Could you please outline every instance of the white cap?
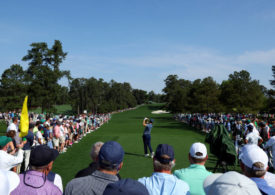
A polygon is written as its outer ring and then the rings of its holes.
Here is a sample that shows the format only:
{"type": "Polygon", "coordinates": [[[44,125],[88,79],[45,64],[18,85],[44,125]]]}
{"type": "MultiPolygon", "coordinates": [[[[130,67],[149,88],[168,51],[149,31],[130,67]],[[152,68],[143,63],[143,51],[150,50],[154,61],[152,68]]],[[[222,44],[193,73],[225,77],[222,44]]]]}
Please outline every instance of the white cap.
{"type": "Polygon", "coordinates": [[[11,193],[19,184],[20,183],[20,179],[18,175],[15,173],[10,171],[2,170],[1,168],[0,173],[0,194],[3,195],[7,195],[11,193]]]}
{"type": "Polygon", "coordinates": [[[247,177],[241,174],[234,171],[232,171],[222,174],[220,173],[212,174],[205,179],[203,184],[204,190],[205,191],[207,195],[209,194],[214,195],[222,195],[227,194],[242,195],[246,194],[247,195],[261,195],[260,191],[259,191],[257,186],[256,183],[247,177]]]}
{"type": "Polygon", "coordinates": [[[204,159],[207,155],[207,150],[205,145],[199,142],[193,144],[192,145],[189,152],[191,156],[197,159],[204,159]],[[202,156],[197,156],[196,154],[197,152],[202,153],[202,156]]]}
{"type": "Polygon", "coordinates": [[[262,170],[266,170],[268,166],[268,157],[267,155],[261,148],[254,144],[247,144],[242,148],[241,153],[239,157],[240,159],[246,166],[255,170],[262,170]],[[264,168],[262,169],[256,168],[258,167],[253,167],[253,164],[259,162],[261,162],[264,166],[264,168]]]}

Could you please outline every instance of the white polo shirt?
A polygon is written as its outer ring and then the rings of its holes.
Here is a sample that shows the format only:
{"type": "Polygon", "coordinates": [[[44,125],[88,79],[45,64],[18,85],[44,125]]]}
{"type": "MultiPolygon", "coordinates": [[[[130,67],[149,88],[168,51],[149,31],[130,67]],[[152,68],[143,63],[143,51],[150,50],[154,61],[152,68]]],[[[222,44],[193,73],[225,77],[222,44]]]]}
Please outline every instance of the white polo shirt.
{"type": "Polygon", "coordinates": [[[9,170],[13,167],[17,166],[18,164],[22,163],[23,159],[23,150],[21,149],[20,148],[16,156],[15,155],[11,155],[6,152],[7,151],[0,150],[0,169],[9,170]]]}

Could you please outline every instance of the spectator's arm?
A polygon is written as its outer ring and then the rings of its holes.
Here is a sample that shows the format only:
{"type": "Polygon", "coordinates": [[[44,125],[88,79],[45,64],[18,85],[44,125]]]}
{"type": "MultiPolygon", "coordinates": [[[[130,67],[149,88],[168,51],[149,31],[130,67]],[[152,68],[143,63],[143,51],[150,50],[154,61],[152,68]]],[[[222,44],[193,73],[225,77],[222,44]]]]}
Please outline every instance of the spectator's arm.
{"type": "Polygon", "coordinates": [[[272,146],[273,144],[274,146],[274,142],[275,143],[273,139],[269,139],[266,143],[264,147],[266,149],[272,146]]]}
{"type": "Polygon", "coordinates": [[[41,138],[38,138],[38,142],[41,146],[42,144],[41,138]]]}
{"type": "Polygon", "coordinates": [[[13,142],[12,141],[8,143],[8,147],[11,148],[12,152],[8,153],[10,154],[11,154],[11,155],[15,153],[16,150],[15,149],[13,142]]]}
{"type": "Polygon", "coordinates": [[[260,136],[258,140],[258,145],[262,144],[263,140],[260,136]]]}
{"type": "Polygon", "coordinates": [[[23,150],[21,149],[19,149],[17,154],[16,156],[12,155],[8,155],[6,159],[5,158],[6,163],[10,165],[12,167],[16,166],[21,163],[22,163],[23,159],[23,150]]]}

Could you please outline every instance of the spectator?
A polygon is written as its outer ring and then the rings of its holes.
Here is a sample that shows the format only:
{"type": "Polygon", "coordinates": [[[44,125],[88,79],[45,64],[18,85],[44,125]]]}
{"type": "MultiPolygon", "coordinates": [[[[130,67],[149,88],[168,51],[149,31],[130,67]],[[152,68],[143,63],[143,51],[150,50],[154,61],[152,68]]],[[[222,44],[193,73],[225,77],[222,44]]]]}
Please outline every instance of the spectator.
{"type": "Polygon", "coordinates": [[[0,170],[0,194],[3,195],[9,195],[19,184],[20,180],[17,174],[13,172],[4,170],[0,170]]]}
{"type": "Polygon", "coordinates": [[[240,165],[242,170],[245,175],[253,180],[257,185],[260,191],[264,194],[275,194],[275,188],[271,187],[268,183],[264,178],[267,170],[268,168],[268,158],[266,153],[260,148],[258,146],[249,144],[243,147],[240,156],[240,161],[241,159],[240,165]]]}
{"type": "Polygon", "coordinates": [[[32,131],[33,131],[34,125],[32,124],[29,125],[29,130],[27,136],[23,137],[23,141],[24,147],[23,145],[24,157],[24,171],[26,171],[29,164],[29,160],[30,156],[31,148],[33,144],[34,140],[34,135],[32,131]]]}
{"type": "Polygon", "coordinates": [[[64,127],[64,123],[61,122],[64,120],[59,119],[59,123],[58,124],[60,132],[59,142],[60,146],[59,152],[60,151],[62,153],[66,152],[66,149],[64,148],[65,144],[65,136],[64,127]]]}
{"type": "Polygon", "coordinates": [[[101,148],[98,157],[99,169],[94,172],[90,175],[85,177],[77,178],[74,179],[67,184],[65,191],[65,195],[84,194],[99,195],[103,194],[106,187],[109,183],[113,183],[119,180],[116,175],[122,167],[123,163],[124,151],[120,144],[116,142],[112,141],[107,141],[101,148]]]}
{"type": "Polygon", "coordinates": [[[59,140],[60,136],[61,138],[60,127],[61,124],[58,120],[57,123],[54,128],[53,133],[53,145],[54,149],[58,150],[59,152],[59,142],[60,144],[59,140]]]}
{"type": "Polygon", "coordinates": [[[37,194],[38,195],[42,194],[53,195],[62,195],[62,193],[59,188],[52,183],[47,178],[48,173],[50,172],[52,168],[53,162],[56,158],[58,155],[58,151],[53,149],[50,149],[48,146],[44,145],[40,145],[32,149],[30,156],[30,170],[21,174],[20,175],[20,182],[19,186],[10,194],[13,195],[31,194],[33,195],[37,194]]]}
{"type": "Polygon", "coordinates": [[[41,124],[38,128],[38,130],[35,135],[37,136],[35,136],[36,140],[35,139],[36,146],[39,145],[43,145],[45,143],[44,140],[43,133],[44,135],[43,127],[41,124]]]}
{"type": "Polygon", "coordinates": [[[60,175],[51,171],[50,171],[47,176],[47,180],[51,182],[60,189],[60,190],[63,194],[63,188],[62,179],[60,175]]]}
{"type": "Polygon", "coordinates": [[[10,137],[4,136],[0,136],[0,169],[9,170],[14,167],[21,163],[22,163],[23,159],[23,150],[20,148],[24,147],[22,146],[21,145],[16,156],[7,153],[7,150],[10,142],[12,142],[12,140],[10,137]]]}
{"type": "Polygon", "coordinates": [[[150,177],[145,177],[138,179],[138,181],[145,185],[150,195],[162,195],[171,194],[175,195],[182,194],[189,194],[189,188],[188,184],[181,180],[180,180],[175,176],[171,173],[173,167],[175,166],[174,151],[172,146],[165,144],[159,144],[156,150],[155,157],[154,155],[153,162],[154,172],[152,176],[150,177]]]}
{"type": "Polygon", "coordinates": [[[174,174],[176,177],[186,182],[190,187],[190,194],[204,194],[203,183],[206,177],[212,174],[212,173],[206,170],[205,166],[204,166],[208,158],[206,146],[203,144],[198,142],[193,144],[192,145],[189,152],[189,158],[190,166],[187,168],[180,169],[175,171],[174,174]]]}
{"type": "Polygon", "coordinates": [[[98,155],[100,150],[104,143],[102,142],[96,142],[93,146],[91,152],[91,158],[93,161],[88,167],[84,169],[79,171],[76,175],[75,178],[77,178],[87,176],[91,174],[95,171],[97,170],[98,165],[96,161],[97,161],[98,155]]]}
{"type": "Polygon", "coordinates": [[[229,194],[236,195],[261,195],[260,191],[258,189],[256,183],[251,180],[245,176],[239,173],[232,171],[223,174],[219,173],[213,174],[207,177],[204,182],[203,186],[206,194],[209,195],[214,195],[212,194],[219,195],[229,194]]]}
{"type": "Polygon", "coordinates": [[[16,151],[16,147],[15,149],[16,143],[15,139],[16,133],[15,131],[8,131],[6,134],[6,136],[11,138],[12,139],[12,143],[11,141],[9,145],[8,152],[10,154],[14,154],[16,151]]]}
{"type": "Polygon", "coordinates": [[[270,147],[271,151],[273,160],[273,169],[275,169],[275,128],[273,128],[272,130],[271,128],[270,135],[271,133],[271,138],[268,140],[264,146],[265,149],[269,149],[270,147]]]}
{"type": "Polygon", "coordinates": [[[255,130],[257,131],[252,130],[254,129],[254,126],[250,124],[247,127],[248,133],[245,138],[245,143],[248,144],[252,144],[259,145],[261,144],[263,140],[262,139],[259,135],[259,133],[256,133],[259,131],[255,130]]]}
{"type": "Polygon", "coordinates": [[[35,136],[38,131],[38,128],[40,124],[40,121],[37,121],[34,128],[33,129],[33,133],[35,136]]]}
{"type": "Polygon", "coordinates": [[[149,194],[145,186],[139,182],[135,180],[129,179],[124,179],[117,182],[108,184],[103,194],[104,195],[149,195],[149,194]]]}
{"type": "Polygon", "coordinates": [[[13,131],[18,132],[18,118],[17,117],[13,117],[12,121],[14,121],[10,124],[9,125],[7,129],[7,133],[9,131],[13,131]]]}

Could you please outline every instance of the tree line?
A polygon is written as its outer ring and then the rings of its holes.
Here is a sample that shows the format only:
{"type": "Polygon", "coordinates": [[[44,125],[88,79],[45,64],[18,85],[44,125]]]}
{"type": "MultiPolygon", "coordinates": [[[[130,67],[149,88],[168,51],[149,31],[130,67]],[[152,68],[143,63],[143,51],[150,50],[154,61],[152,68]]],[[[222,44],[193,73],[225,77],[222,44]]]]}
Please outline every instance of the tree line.
{"type": "MultiPolygon", "coordinates": [[[[212,77],[207,77],[203,79],[197,79],[193,81],[187,80],[180,78],[176,75],[169,75],[165,80],[165,88],[163,89],[164,95],[164,99],[166,103],[166,109],[174,113],[217,113],[221,112],[230,113],[257,113],[261,112],[274,113],[275,109],[275,102],[274,98],[275,92],[273,89],[268,89],[261,85],[258,80],[253,80],[251,77],[249,72],[243,70],[238,72],[236,71],[229,75],[228,79],[223,81],[221,84],[217,83],[212,77]]],[[[273,76],[275,78],[275,66],[272,66],[273,76]]],[[[275,86],[275,80],[271,80],[271,85],[275,86]]]]}
{"type": "Polygon", "coordinates": [[[0,111],[8,111],[20,109],[24,98],[27,94],[29,98],[28,104],[30,108],[42,107],[42,112],[56,112],[54,105],[68,104],[72,105],[73,111],[77,113],[81,113],[85,110],[96,113],[103,113],[136,106],[136,105],[146,103],[149,101],[161,102],[161,94],[156,94],[152,91],[149,93],[143,90],[137,89],[133,89],[129,83],[119,83],[112,80],[108,83],[102,79],[88,78],[72,78],[69,70],[61,70],[60,66],[64,61],[66,59],[67,53],[63,51],[62,43],[58,40],[55,40],[53,45],[49,48],[46,42],[42,42],[32,43],[27,53],[21,60],[28,62],[28,66],[26,70],[19,64],[14,64],[12,65],[2,73],[0,83],[0,111]],[[69,87],[59,85],[60,79],[64,77],[68,79],[69,87]]]}

